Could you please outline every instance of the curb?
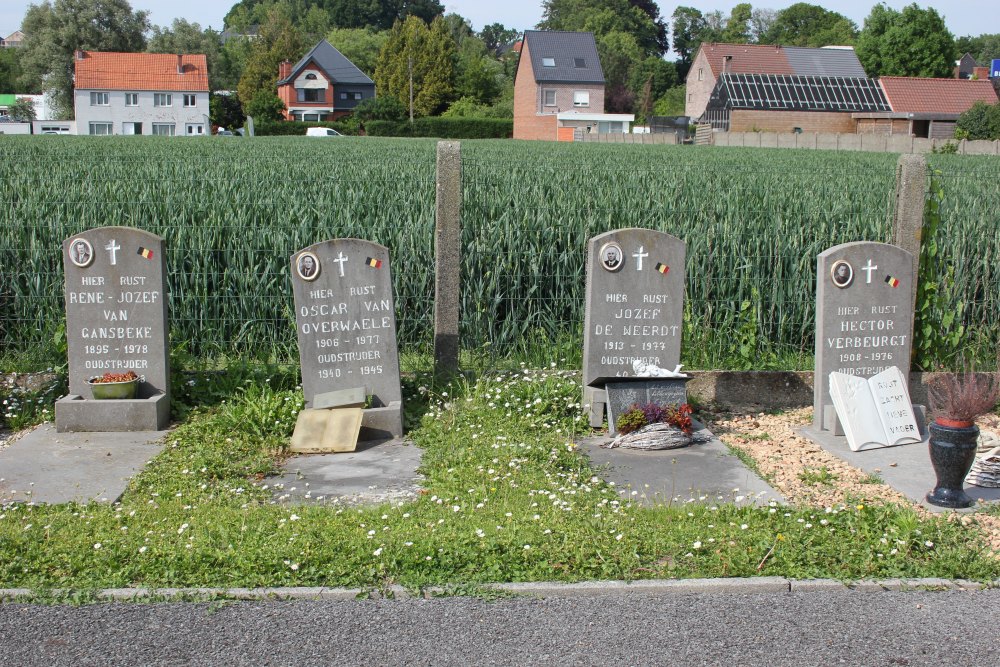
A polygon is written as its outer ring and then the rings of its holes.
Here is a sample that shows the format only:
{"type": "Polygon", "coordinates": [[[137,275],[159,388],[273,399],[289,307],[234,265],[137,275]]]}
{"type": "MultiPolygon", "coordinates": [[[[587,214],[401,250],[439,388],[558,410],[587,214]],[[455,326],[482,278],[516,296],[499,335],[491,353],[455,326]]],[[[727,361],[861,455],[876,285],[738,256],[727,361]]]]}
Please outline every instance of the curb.
{"type": "MultiPolygon", "coordinates": [[[[417,591],[396,585],[380,589],[314,587],[257,588],[122,588],[97,590],[93,596],[100,602],[201,602],[219,600],[254,601],[352,601],[369,599],[398,600],[426,599],[456,596],[475,596],[477,591],[502,593],[514,596],[537,598],[577,598],[603,596],[698,594],[757,594],[780,593],[853,592],[863,593],[927,591],[963,591],[972,592],[1000,588],[1000,579],[986,583],[960,579],[952,580],[939,578],[862,580],[847,583],[829,579],[788,579],[781,577],[754,577],[750,578],[620,581],[495,583],[454,589],[446,587],[431,587],[417,591]]],[[[71,596],[79,592],[72,589],[41,589],[13,588],[0,590],[0,603],[24,603],[39,599],[48,600],[71,596]]]]}

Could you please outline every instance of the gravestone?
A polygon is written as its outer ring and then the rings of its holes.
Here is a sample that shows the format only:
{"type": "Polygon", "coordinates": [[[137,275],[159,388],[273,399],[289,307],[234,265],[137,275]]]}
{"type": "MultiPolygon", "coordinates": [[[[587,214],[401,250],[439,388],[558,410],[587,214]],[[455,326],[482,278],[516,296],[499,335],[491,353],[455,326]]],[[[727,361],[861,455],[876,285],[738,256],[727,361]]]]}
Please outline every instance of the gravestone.
{"type": "MultiPolygon", "coordinates": [[[[647,229],[623,229],[595,236],[588,241],[584,351],[584,404],[590,406],[590,424],[595,427],[601,426],[609,397],[605,386],[610,382],[625,383],[624,378],[634,378],[633,362],[637,360],[671,371],[679,364],[682,332],[685,271],[685,243],[669,234],[647,229]]],[[[679,381],[643,378],[641,382],[668,385],[679,381]]],[[[643,389],[643,395],[648,397],[648,389],[643,389]]]]}
{"type": "Polygon", "coordinates": [[[147,232],[129,227],[103,227],[82,232],[63,241],[62,248],[65,278],[66,331],[69,368],[69,395],[56,402],[56,427],[59,432],[88,431],[149,431],[165,429],[169,422],[169,364],[164,239],[147,232]],[[88,379],[108,373],[125,373],[131,370],[141,378],[135,399],[95,400],[88,379]]]}
{"type": "Polygon", "coordinates": [[[835,246],[819,254],[817,264],[816,321],[813,430],[831,431],[836,435],[843,434],[830,393],[830,372],[838,372],[867,379],[893,366],[898,367],[908,382],[913,328],[911,287],[915,279],[911,254],[896,246],[871,242],[855,242],[835,246]]]}
{"type": "Polygon", "coordinates": [[[378,244],[358,239],[334,239],[312,245],[291,255],[291,269],[303,388],[307,408],[315,408],[314,400],[331,392],[363,388],[369,407],[364,410],[360,439],[365,440],[402,436],[402,403],[396,333],[395,311],[388,249],[378,244]]]}

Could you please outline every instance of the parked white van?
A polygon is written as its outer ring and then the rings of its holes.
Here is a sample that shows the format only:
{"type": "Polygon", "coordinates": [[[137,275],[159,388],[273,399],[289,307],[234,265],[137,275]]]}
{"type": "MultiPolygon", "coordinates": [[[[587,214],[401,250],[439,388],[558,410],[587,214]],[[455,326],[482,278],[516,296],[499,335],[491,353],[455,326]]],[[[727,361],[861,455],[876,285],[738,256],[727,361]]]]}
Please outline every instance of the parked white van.
{"type": "Polygon", "coordinates": [[[320,127],[311,127],[306,129],[306,136],[321,137],[336,137],[343,136],[342,134],[330,128],[320,127]]]}

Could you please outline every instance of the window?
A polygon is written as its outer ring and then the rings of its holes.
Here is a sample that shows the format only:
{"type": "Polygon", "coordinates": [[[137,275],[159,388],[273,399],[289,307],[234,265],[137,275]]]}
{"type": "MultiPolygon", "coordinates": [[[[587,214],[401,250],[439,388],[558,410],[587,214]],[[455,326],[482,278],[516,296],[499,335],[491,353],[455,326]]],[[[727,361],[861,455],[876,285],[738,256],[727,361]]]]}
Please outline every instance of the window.
{"type": "Polygon", "coordinates": [[[194,94],[183,94],[183,106],[189,108],[197,106],[197,96],[194,94]]]}
{"type": "Polygon", "coordinates": [[[340,99],[343,100],[347,100],[348,98],[348,93],[345,92],[341,92],[340,95],[340,99]]]}
{"type": "Polygon", "coordinates": [[[543,106],[556,106],[556,90],[552,89],[543,89],[543,106]]]}
{"type": "Polygon", "coordinates": [[[573,103],[574,107],[589,107],[589,91],[575,91],[573,97],[573,103]]]}
{"type": "Polygon", "coordinates": [[[172,106],[172,98],[171,94],[160,93],[156,93],[154,96],[154,107],[168,107],[172,106]]]}
{"type": "Polygon", "coordinates": [[[315,73],[309,73],[305,75],[305,80],[317,80],[317,77],[315,73]]]}
{"type": "Polygon", "coordinates": [[[698,73],[698,81],[700,81],[704,80],[704,70],[703,68],[699,68],[698,73]]]}
{"type": "Polygon", "coordinates": [[[171,123],[152,123],[152,134],[158,136],[175,136],[175,125],[171,123]]]}
{"type": "Polygon", "coordinates": [[[542,59],[542,61],[543,67],[555,67],[555,59],[551,57],[547,57],[542,59]]]}
{"type": "Polygon", "coordinates": [[[142,135],[142,122],[123,122],[122,133],[124,135],[142,135]]]}
{"type": "Polygon", "coordinates": [[[188,136],[197,136],[204,135],[204,124],[186,124],[185,134],[188,136]]]}
{"type": "Polygon", "coordinates": [[[109,92],[90,92],[90,102],[92,106],[108,106],[110,102],[109,101],[109,92]]]}
{"type": "Polygon", "coordinates": [[[108,122],[89,122],[89,135],[112,135],[112,123],[108,122]]]}
{"type": "Polygon", "coordinates": [[[360,92],[354,92],[353,95],[353,99],[356,100],[361,100],[362,98],[362,93],[360,92]]]}
{"type": "Polygon", "coordinates": [[[584,58],[574,58],[575,68],[586,68],[586,62],[584,58]]]}
{"type": "Polygon", "coordinates": [[[138,106],[138,93],[125,93],[125,106],[138,106]]]}
{"type": "Polygon", "coordinates": [[[297,89],[298,101],[308,103],[321,103],[325,102],[325,89],[299,89],[297,89]]]}

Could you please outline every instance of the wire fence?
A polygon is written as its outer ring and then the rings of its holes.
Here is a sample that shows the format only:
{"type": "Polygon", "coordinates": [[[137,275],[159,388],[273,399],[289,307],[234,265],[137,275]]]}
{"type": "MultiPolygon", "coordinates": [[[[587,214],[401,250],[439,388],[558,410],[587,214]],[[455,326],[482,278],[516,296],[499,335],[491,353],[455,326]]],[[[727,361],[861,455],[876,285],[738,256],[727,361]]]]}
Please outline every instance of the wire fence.
{"type": "MultiPolygon", "coordinates": [[[[816,254],[835,244],[856,240],[891,241],[896,156],[883,154],[770,151],[667,146],[569,145],[474,141],[463,143],[462,277],[460,337],[464,363],[496,368],[519,364],[579,367],[582,348],[586,242],[593,235],[624,227],[646,227],[671,233],[687,243],[686,301],[682,358],[692,368],[810,368],[812,363],[816,254]]],[[[298,362],[288,258],[300,248],[334,237],[364,238],[387,246],[391,254],[402,370],[429,369],[433,342],[435,142],[414,140],[258,138],[253,141],[32,137],[0,142],[0,351],[3,365],[34,371],[64,360],[61,240],[86,229],[110,225],[134,226],[166,238],[172,347],[187,358],[221,365],[231,360],[298,362]]],[[[1000,240],[995,230],[1000,202],[1000,168],[994,158],[934,156],[945,190],[945,249],[955,253],[955,298],[964,302],[971,336],[995,345],[1000,322],[1000,240]]]]}

